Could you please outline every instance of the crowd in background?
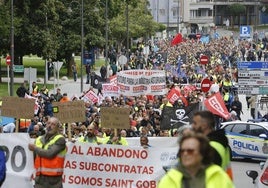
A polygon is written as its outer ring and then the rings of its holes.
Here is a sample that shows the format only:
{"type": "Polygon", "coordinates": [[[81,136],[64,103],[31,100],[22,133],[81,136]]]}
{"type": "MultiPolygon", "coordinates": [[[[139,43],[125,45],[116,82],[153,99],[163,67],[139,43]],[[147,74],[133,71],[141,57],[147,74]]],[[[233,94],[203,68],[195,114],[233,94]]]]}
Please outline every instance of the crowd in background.
{"type": "MultiPolygon", "coordinates": [[[[237,81],[238,75],[237,65],[236,64],[238,60],[250,60],[267,58],[267,47],[265,39],[257,43],[253,43],[246,40],[235,41],[232,37],[224,37],[212,40],[208,43],[203,43],[198,40],[189,39],[185,39],[177,45],[173,46],[170,45],[170,40],[164,39],[138,43],[136,52],[129,53],[129,62],[122,66],[116,65],[117,57],[114,50],[110,54],[111,67],[116,70],[112,75],[121,70],[138,69],[152,69],[165,70],[167,79],[167,86],[170,90],[173,87],[179,87],[183,95],[189,103],[203,101],[203,95],[200,89],[197,85],[203,78],[208,77],[212,83],[218,85],[219,90],[222,94],[227,108],[233,115],[231,120],[241,119],[242,105],[235,91],[234,85],[237,81]],[[192,84],[196,86],[196,89],[188,93],[184,92],[185,84],[192,84]],[[209,63],[205,65],[200,64],[200,55],[205,55],[209,57],[209,63]],[[144,49],[148,47],[148,54],[144,54],[144,49]],[[230,94],[234,95],[231,102],[229,98],[230,94]],[[225,96],[227,92],[228,96],[225,96]]],[[[101,126],[101,117],[100,108],[104,106],[113,107],[130,107],[131,111],[129,118],[129,129],[123,130],[119,130],[122,136],[130,137],[149,136],[177,136],[178,129],[172,131],[166,130],[160,130],[161,112],[161,107],[167,100],[166,96],[147,96],[131,97],[127,96],[111,97],[105,97],[98,103],[94,103],[89,100],[85,100],[85,121],[81,122],[73,122],[71,133],[74,140],[78,137],[87,135],[89,126],[93,124],[94,134],[102,138],[111,136],[113,130],[101,126]]],[[[35,83],[32,84],[32,93],[28,92],[24,82],[17,92],[18,96],[23,97],[25,93],[37,97],[38,108],[27,130],[21,130],[29,133],[33,138],[43,134],[49,117],[53,116],[52,106],[54,101],[63,102],[75,100],[83,100],[83,95],[70,98],[67,93],[62,93],[59,88],[55,94],[48,95],[48,91],[46,87],[41,88],[35,83]]],[[[181,105],[185,105],[184,101],[179,100],[181,105]]],[[[89,89],[94,91],[91,85],[89,89]]],[[[62,131],[67,135],[66,130],[62,131]]],[[[122,55],[122,51],[118,54],[122,55]]]]}

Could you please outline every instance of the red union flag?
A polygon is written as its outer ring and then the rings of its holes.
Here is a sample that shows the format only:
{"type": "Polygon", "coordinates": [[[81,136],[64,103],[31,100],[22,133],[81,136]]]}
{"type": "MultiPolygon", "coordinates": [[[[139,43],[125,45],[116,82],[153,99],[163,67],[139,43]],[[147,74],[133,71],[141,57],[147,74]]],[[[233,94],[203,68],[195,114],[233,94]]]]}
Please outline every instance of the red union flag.
{"type": "Polygon", "coordinates": [[[219,115],[219,116],[224,118],[225,119],[229,119],[230,117],[230,115],[225,105],[222,97],[218,91],[217,93],[213,95],[204,101],[204,104],[208,110],[214,114],[219,115]]]}
{"type": "Polygon", "coordinates": [[[168,99],[171,104],[172,102],[172,104],[179,99],[181,99],[185,106],[188,106],[188,102],[186,98],[183,96],[178,88],[172,88],[169,92],[167,96],[168,99]]]}
{"type": "Polygon", "coordinates": [[[90,100],[94,103],[99,102],[99,98],[98,98],[97,94],[90,90],[90,91],[86,93],[84,97],[85,97],[90,100]]]}

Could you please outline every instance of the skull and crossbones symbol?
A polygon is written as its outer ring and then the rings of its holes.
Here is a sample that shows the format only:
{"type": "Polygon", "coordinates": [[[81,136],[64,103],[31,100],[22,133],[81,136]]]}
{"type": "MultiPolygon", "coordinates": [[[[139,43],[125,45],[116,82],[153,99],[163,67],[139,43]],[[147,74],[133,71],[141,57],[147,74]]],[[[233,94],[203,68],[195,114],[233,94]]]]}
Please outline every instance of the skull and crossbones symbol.
{"type": "Polygon", "coordinates": [[[175,114],[178,120],[171,119],[171,126],[172,126],[177,123],[180,122],[184,124],[186,124],[189,122],[183,121],[183,120],[189,117],[184,115],[186,114],[184,113],[186,113],[184,109],[177,109],[175,112],[175,114]]]}

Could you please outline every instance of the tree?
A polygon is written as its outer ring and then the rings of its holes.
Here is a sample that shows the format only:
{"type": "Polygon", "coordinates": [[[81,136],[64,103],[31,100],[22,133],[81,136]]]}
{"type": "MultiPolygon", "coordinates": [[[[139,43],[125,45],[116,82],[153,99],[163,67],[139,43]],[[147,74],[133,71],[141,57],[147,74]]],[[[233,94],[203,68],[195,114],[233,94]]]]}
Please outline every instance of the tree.
{"type": "MultiPolygon", "coordinates": [[[[23,64],[23,55],[35,54],[45,59],[65,61],[70,73],[70,62],[72,58],[72,53],[81,54],[81,0],[21,0],[19,1],[14,1],[14,36],[15,64],[23,64]]],[[[111,45],[115,40],[119,45],[126,41],[126,28],[125,11],[126,3],[130,5],[129,12],[129,29],[130,37],[148,37],[161,28],[163,29],[162,25],[155,23],[147,8],[147,0],[108,0],[109,19],[108,24],[109,41],[111,45]]],[[[104,47],[105,43],[105,4],[106,0],[96,0],[88,1],[84,0],[84,45],[85,49],[89,49],[93,47],[104,47]]],[[[0,29],[2,40],[0,40],[0,53],[5,54],[9,52],[10,48],[10,4],[8,0],[0,0],[0,29]]]]}
{"type": "MultiPolygon", "coordinates": [[[[134,3],[135,7],[131,3],[129,10],[129,29],[130,37],[135,38],[137,38],[142,37],[147,38],[152,35],[154,35],[156,31],[159,31],[165,29],[162,25],[155,22],[147,7],[148,3],[146,0],[139,0],[134,3]]],[[[118,46],[122,46],[127,37],[126,34],[126,22],[124,8],[122,8],[121,12],[115,17],[110,21],[111,35],[116,42],[118,46]]]]}
{"type": "Polygon", "coordinates": [[[10,36],[10,17],[9,13],[10,11],[10,6],[5,6],[5,5],[4,1],[0,1],[0,31],[1,35],[0,46],[0,54],[6,55],[9,51],[10,45],[9,46],[10,36]]]}
{"type": "Polygon", "coordinates": [[[229,5],[228,8],[227,8],[230,13],[231,17],[231,24],[232,28],[234,25],[234,21],[237,16],[238,16],[238,23],[240,26],[240,15],[243,13],[245,13],[246,9],[245,5],[237,3],[231,5],[229,5]]]}

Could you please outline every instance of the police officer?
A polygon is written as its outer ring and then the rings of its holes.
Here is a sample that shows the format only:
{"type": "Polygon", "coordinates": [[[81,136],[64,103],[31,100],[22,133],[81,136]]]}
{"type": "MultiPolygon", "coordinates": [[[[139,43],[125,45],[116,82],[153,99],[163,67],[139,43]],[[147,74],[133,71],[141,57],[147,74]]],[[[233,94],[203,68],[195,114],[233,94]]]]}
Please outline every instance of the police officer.
{"type": "Polygon", "coordinates": [[[59,134],[60,123],[58,119],[52,116],[47,122],[46,129],[47,131],[45,135],[41,136],[36,139],[35,144],[29,144],[28,146],[29,150],[33,151],[35,155],[35,159],[34,164],[36,172],[35,184],[35,188],[63,188],[62,181],[62,176],[64,168],[64,161],[66,153],[66,143],[65,139],[63,135],[59,134]]]}

